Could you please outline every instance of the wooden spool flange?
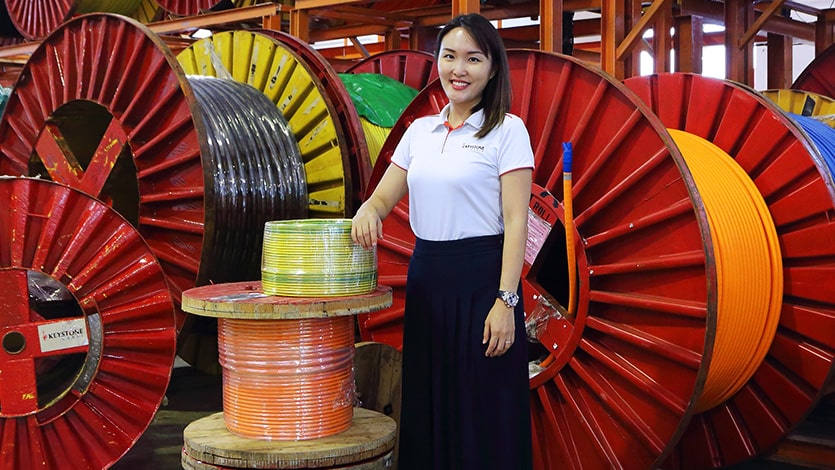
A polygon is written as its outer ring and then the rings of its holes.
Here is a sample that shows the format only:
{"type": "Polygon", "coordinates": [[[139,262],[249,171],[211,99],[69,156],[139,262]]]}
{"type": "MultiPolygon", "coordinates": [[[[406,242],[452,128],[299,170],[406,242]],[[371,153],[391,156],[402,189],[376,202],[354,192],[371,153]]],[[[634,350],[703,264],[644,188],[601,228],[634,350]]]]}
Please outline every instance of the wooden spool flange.
{"type": "Polygon", "coordinates": [[[325,318],[366,313],[386,308],[392,304],[391,287],[378,286],[376,290],[368,294],[334,297],[294,297],[272,296],[263,294],[260,281],[245,281],[241,282],[210,285],[189,289],[183,293],[182,308],[186,312],[202,316],[230,319],[249,319],[260,320],[325,318]]]}
{"type": "Polygon", "coordinates": [[[355,469],[372,470],[388,468],[395,441],[396,424],[393,420],[382,413],[355,407],[351,426],[343,433],[318,439],[295,441],[268,441],[242,438],[231,433],[226,429],[221,413],[217,413],[191,423],[184,429],[183,468],[190,469],[221,468],[241,469],[248,468],[271,469],[325,468],[332,469],[355,469]]]}

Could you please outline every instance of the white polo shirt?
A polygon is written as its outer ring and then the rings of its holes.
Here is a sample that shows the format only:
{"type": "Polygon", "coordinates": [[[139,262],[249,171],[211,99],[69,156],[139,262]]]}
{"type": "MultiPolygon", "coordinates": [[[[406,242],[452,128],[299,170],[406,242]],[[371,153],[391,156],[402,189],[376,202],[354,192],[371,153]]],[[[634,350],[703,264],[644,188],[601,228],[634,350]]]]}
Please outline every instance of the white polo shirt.
{"type": "Polygon", "coordinates": [[[513,170],[534,167],[534,158],[528,133],[523,121],[517,116],[506,114],[504,122],[480,140],[474,136],[484,121],[483,109],[474,113],[458,128],[451,130],[445,124],[449,108],[449,104],[438,114],[419,118],[409,126],[392,155],[391,162],[407,171],[410,223],[412,230],[418,238],[435,241],[443,241],[503,233],[504,229],[502,213],[500,176],[513,170]]]}

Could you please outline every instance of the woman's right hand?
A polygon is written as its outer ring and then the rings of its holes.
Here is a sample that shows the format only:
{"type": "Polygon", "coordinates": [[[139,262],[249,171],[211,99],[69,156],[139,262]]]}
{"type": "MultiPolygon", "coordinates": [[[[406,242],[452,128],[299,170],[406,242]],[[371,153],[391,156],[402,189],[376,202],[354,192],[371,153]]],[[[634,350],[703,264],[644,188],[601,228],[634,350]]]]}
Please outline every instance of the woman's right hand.
{"type": "Polygon", "coordinates": [[[382,226],[383,227],[382,221],[377,211],[367,202],[361,205],[361,206],[352,220],[352,226],[351,235],[354,243],[358,244],[367,249],[376,247],[378,240],[383,238],[382,226]]]}

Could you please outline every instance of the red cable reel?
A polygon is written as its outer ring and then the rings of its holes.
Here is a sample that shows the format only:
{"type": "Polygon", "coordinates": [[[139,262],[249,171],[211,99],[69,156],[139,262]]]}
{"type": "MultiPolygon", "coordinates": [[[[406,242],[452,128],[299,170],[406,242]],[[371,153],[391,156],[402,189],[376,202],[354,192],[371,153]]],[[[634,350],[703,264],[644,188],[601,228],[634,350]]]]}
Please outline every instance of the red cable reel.
{"type": "Polygon", "coordinates": [[[0,467],[23,469],[98,469],[110,466],[131,448],[153,419],[168,386],[177,344],[173,305],[164,273],[146,242],[128,222],[103,203],[73,188],[38,179],[4,178],[0,180],[0,205],[7,209],[0,212],[0,281],[2,312],[0,319],[0,416],[3,432],[0,467]]]}

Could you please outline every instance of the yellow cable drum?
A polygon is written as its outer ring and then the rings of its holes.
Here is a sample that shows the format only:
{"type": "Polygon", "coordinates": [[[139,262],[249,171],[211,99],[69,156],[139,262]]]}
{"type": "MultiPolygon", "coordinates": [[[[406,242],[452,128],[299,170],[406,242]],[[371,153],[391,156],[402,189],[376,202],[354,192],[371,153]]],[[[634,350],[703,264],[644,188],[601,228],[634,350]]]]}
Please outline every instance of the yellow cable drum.
{"type": "Polygon", "coordinates": [[[706,210],[711,235],[714,240],[718,290],[717,324],[713,351],[704,388],[696,409],[700,412],[710,409],[728,399],[747,383],[764,359],[776,332],[782,304],[783,286],[782,260],[776,228],[763,198],[749,176],[729,155],[712,143],[696,135],[674,129],[668,129],[690,169],[706,210]]]}
{"type": "Polygon", "coordinates": [[[362,117],[360,119],[368,147],[369,155],[371,159],[372,166],[376,164],[377,158],[392,128],[379,126],[373,123],[366,118],[362,117]]]}
{"type": "Polygon", "coordinates": [[[141,2],[131,15],[134,18],[143,23],[149,23],[160,20],[162,15],[162,10],[158,3],[154,0],[141,0],[141,2]]]}
{"type": "Polygon", "coordinates": [[[221,32],[196,42],[178,54],[178,60],[187,74],[227,78],[253,86],[272,100],[283,114],[298,142],[304,163],[309,196],[309,215],[316,218],[337,217],[349,215],[347,204],[351,178],[348,150],[343,133],[339,127],[338,117],[320,81],[300,56],[279,40],[262,33],[248,31],[221,32]]]}
{"type": "Polygon", "coordinates": [[[790,113],[812,117],[822,122],[831,127],[835,128],[835,99],[819,94],[800,90],[784,89],[773,89],[760,92],[763,95],[785,111],[790,113]]]}

